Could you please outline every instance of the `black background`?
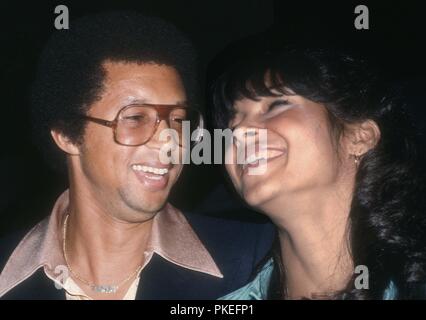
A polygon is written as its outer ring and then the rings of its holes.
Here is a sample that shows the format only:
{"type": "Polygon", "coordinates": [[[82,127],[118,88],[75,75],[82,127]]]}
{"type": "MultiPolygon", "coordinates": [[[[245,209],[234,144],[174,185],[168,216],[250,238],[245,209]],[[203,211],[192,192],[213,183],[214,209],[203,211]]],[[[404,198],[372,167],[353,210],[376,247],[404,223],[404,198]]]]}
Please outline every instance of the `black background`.
{"type": "MultiPolygon", "coordinates": [[[[205,89],[211,79],[241,51],[256,50],[268,43],[288,44],[292,43],[334,45],[357,49],[374,60],[390,79],[407,84],[406,94],[419,129],[425,130],[426,114],[424,109],[425,93],[425,53],[424,44],[426,15],[420,1],[397,1],[382,3],[375,1],[342,1],[338,2],[318,1],[227,0],[181,1],[119,1],[112,1],[72,1],[2,2],[1,7],[0,29],[2,46],[0,62],[1,73],[0,166],[0,235],[21,228],[30,226],[48,214],[56,198],[67,186],[66,179],[53,172],[43,160],[31,138],[29,111],[29,92],[39,54],[50,33],[54,30],[55,6],[61,4],[68,5],[70,16],[70,28],[73,19],[86,14],[115,9],[131,9],[160,16],[172,22],[189,35],[199,49],[202,75],[201,84],[205,89]],[[367,5],[370,12],[370,30],[356,30],[354,26],[354,7],[359,4],[367,5]]],[[[183,209],[205,208],[198,210],[213,214],[226,214],[220,207],[228,198],[216,187],[225,183],[221,167],[217,165],[191,166],[186,169],[172,194],[172,203],[183,209]],[[215,190],[213,198],[205,204],[205,197],[215,190]]],[[[208,96],[204,100],[208,106],[208,96]]]]}

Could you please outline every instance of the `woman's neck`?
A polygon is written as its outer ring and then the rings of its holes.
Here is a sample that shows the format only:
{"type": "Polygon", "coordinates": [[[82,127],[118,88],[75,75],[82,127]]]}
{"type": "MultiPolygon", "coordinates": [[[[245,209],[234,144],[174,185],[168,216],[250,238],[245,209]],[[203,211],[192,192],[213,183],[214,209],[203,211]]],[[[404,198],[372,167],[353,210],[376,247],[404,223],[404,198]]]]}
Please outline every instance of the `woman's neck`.
{"type": "Polygon", "coordinates": [[[338,196],[334,193],[322,192],[320,197],[312,196],[297,200],[293,198],[290,205],[281,205],[277,207],[282,209],[271,217],[278,229],[282,261],[285,270],[285,290],[289,299],[308,298],[315,298],[315,294],[323,294],[332,293],[344,289],[353,273],[353,264],[349,249],[348,234],[348,219],[350,208],[350,196],[338,196]]]}

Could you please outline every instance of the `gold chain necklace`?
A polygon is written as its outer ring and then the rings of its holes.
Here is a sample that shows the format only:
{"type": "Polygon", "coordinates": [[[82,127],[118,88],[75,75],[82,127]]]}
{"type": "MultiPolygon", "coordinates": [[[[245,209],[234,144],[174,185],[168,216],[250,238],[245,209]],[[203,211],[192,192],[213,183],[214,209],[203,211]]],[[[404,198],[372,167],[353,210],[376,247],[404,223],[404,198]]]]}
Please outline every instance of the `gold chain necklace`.
{"type": "Polygon", "coordinates": [[[78,279],[78,280],[87,285],[94,291],[100,293],[106,293],[110,294],[112,293],[116,293],[118,289],[136,275],[140,270],[142,266],[139,264],[138,268],[122,281],[115,285],[98,285],[88,281],[84,279],[72,270],[68,261],[66,247],[66,242],[67,224],[69,215],[68,213],[64,220],[63,231],[63,252],[65,260],[67,267],[74,278],[78,279]]]}

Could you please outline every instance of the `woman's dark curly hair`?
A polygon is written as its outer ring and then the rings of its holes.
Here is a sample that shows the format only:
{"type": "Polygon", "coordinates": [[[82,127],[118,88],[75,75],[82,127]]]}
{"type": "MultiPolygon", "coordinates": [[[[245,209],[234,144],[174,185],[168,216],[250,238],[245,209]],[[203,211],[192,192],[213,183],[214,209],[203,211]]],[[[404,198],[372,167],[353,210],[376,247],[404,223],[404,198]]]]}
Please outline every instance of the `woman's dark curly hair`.
{"type": "MultiPolygon", "coordinates": [[[[382,134],[377,146],[366,153],[359,164],[349,218],[348,230],[350,241],[349,245],[354,265],[366,265],[369,272],[369,290],[355,289],[356,273],[343,291],[329,294],[333,298],[356,299],[382,299],[385,290],[392,280],[397,289],[396,299],[426,298],[426,231],[424,154],[421,149],[420,138],[408,115],[401,90],[386,85],[363,59],[336,50],[292,48],[246,60],[241,60],[218,78],[212,87],[213,101],[213,116],[217,126],[224,128],[232,115],[234,102],[242,98],[254,99],[265,96],[274,96],[270,85],[284,94],[295,94],[324,105],[328,111],[333,130],[337,137],[343,132],[345,123],[355,123],[370,119],[376,122],[382,134]],[[266,73],[271,82],[268,86],[265,82],[266,73]]],[[[284,298],[281,286],[285,278],[281,264],[279,246],[272,249],[276,270],[270,288],[270,298],[284,298]]]]}

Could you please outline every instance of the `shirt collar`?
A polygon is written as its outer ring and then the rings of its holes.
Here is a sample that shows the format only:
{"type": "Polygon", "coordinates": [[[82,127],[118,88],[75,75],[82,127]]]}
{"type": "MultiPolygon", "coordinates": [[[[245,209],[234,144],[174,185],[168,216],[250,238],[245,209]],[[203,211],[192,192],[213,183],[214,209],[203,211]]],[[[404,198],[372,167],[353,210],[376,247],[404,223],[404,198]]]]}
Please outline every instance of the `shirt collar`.
{"type": "MultiPolygon", "coordinates": [[[[24,237],[15,249],[6,264],[0,276],[0,297],[13,288],[28,278],[40,268],[44,267],[46,274],[53,279],[59,273],[58,266],[63,268],[65,264],[62,252],[61,242],[62,221],[63,216],[67,210],[69,202],[69,191],[67,190],[57,200],[50,216],[39,223],[24,237]]],[[[154,252],[172,263],[187,269],[208,274],[212,276],[222,278],[223,276],[213,259],[196,234],[182,213],[171,205],[166,203],[165,208],[154,217],[151,233],[145,253],[145,266],[150,260],[154,252]]]]}
{"type": "Polygon", "coordinates": [[[244,286],[218,299],[221,300],[264,300],[268,299],[268,292],[272,276],[274,269],[274,263],[271,257],[262,267],[253,280],[244,286]]]}

